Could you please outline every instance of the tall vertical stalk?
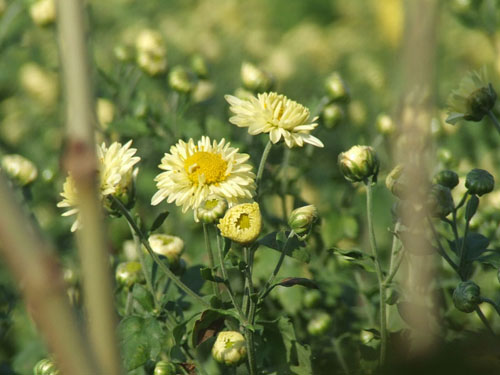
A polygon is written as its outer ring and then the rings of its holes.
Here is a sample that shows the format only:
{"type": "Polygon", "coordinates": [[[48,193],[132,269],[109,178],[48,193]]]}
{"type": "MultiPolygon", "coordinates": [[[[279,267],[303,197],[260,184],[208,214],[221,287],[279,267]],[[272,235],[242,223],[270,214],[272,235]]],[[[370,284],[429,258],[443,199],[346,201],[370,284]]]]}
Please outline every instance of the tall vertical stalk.
{"type": "Polygon", "coordinates": [[[373,224],[373,217],[372,188],[371,181],[366,182],[366,203],[368,226],[370,243],[372,254],[374,257],[375,267],[379,286],[380,304],[380,330],[381,336],[380,359],[380,365],[385,364],[387,345],[387,336],[386,299],[386,287],[384,282],[384,278],[381,266],[379,253],[377,247],[373,224]]]}
{"type": "Polygon", "coordinates": [[[98,196],[96,172],[97,167],[93,126],[95,122],[95,108],[90,77],[91,71],[85,35],[85,28],[83,2],[79,0],[58,0],[58,27],[60,51],[64,78],[67,107],[67,127],[68,147],[65,157],[65,165],[75,182],[78,198],[82,228],[77,234],[78,245],[82,268],[84,293],[91,341],[101,373],[109,375],[117,375],[121,373],[120,359],[116,335],[116,314],[113,303],[113,293],[108,254],[105,243],[105,233],[102,220],[102,209],[98,196]]]}
{"type": "MultiPolygon", "coordinates": [[[[255,302],[252,298],[253,292],[252,269],[253,269],[253,251],[246,246],[244,248],[244,252],[246,263],[247,263],[245,271],[246,284],[248,288],[248,310],[247,319],[252,326],[253,322],[255,313],[255,302]]],[[[245,335],[247,343],[248,361],[250,372],[251,375],[255,375],[257,374],[255,358],[255,353],[253,332],[251,327],[245,326],[245,335]]]]}
{"type": "MultiPolygon", "coordinates": [[[[209,265],[212,272],[215,266],[214,254],[213,253],[207,224],[204,223],[202,224],[203,228],[204,238],[205,244],[205,248],[208,254],[209,260],[209,265]]],[[[219,298],[220,298],[220,292],[218,286],[216,282],[212,282],[212,288],[215,295],[219,298]]]]}

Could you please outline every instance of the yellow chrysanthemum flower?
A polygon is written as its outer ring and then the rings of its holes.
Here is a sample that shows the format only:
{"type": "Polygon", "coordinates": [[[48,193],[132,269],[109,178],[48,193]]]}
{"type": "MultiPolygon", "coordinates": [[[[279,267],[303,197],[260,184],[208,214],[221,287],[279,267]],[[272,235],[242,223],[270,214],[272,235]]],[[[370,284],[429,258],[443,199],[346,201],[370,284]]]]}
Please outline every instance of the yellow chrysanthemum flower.
{"type": "Polygon", "coordinates": [[[226,100],[230,105],[230,109],[235,115],[229,121],[239,127],[248,127],[249,134],[254,135],[262,133],[269,133],[270,139],[273,143],[278,143],[282,137],[289,148],[296,146],[302,147],[304,143],[308,143],[317,147],[323,147],[323,143],[317,138],[309,133],[318,126],[317,117],[310,120],[310,113],[308,109],[295,101],[288,99],[286,96],[271,92],[259,94],[255,97],[251,97],[247,100],[242,99],[229,95],[224,96],[226,100]]]}
{"type": "Polygon", "coordinates": [[[229,204],[234,204],[243,199],[251,199],[255,192],[255,175],[252,171],[252,166],[244,163],[249,159],[249,155],[238,153],[238,149],[233,147],[223,139],[219,143],[215,141],[211,142],[209,137],[203,136],[196,145],[191,138],[187,143],[181,140],[175,145],[170,148],[170,152],[164,155],[159,168],[165,170],[155,178],[158,190],[152,198],[151,204],[156,205],[165,199],[170,203],[174,202],[178,206],[182,206],[182,211],[186,212],[189,208],[196,209],[211,195],[215,195],[227,200],[229,204]]]}
{"type": "Polygon", "coordinates": [[[219,223],[218,226],[223,236],[241,244],[249,244],[256,240],[261,231],[262,225],[262,219],[258,203],[254,202],[255,203],[245,203],[237,205],[229,209],[219,223]]]}
{"type": "MultiPolygon", "coordinates": [[[[134,156],[137,150],[134,148],[130,148],[132,141],[128,141],[123,147],[120,143],[115,142],[108,148],[104,143],[97,147],[97,151],[99,174],[101,199],[111,195],[127,203],[129,193],[131,188],[133,176],[136,171],[133,166],[140,161],[140,157],[134,156]]],[[[63,186],[63,191],[61,194],[63,200],[57,204],[58,207],[69,208],[69,210],[63,213],[62,216],[68,216],[78,214],[78,194],[75,182],[72,176],[69,174],[63,186]]],[[[72,232],[79,228],[80,222],[78,217],[71,229],[72,232]]]]}

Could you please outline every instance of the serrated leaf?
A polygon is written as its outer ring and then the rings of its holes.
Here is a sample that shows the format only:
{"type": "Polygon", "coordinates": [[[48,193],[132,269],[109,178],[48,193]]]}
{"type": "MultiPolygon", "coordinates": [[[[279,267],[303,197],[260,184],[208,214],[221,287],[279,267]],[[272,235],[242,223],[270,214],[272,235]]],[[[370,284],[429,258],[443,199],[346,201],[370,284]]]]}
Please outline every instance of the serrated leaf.
{"type": "Polygon", "coordinates": [[[327,250],[335,255],[342,256],[346,260],[360,267],[369,272],[375,272],[374,260],[373,256],[370,255],[359,250],[353,249],[349,250],[345,250],[335,247],[327,250]]]}
{"type": "MultiPolygon", "coordinates": [[[[309,263],[310,259],[310,255],[309,251],[305,247],[305,243],[301,241],[294,236],[288,240],[286,252],[286,255],[293,258],[306,263],[309,263]]],[[[281,252],[288,236],[290,232],[272,232],[257,241],[259,244],[268,248],[281,252]]]]}
{"type": "Polygon", "coordinates": [[[287,362],[288,362],[292,371],[298,375],[308,375],[313,374],[310,360],[311,356],[311,351],[309,347],[301,344],[297,341],[294,328],[289,318],[282,317],[278,320],[278,324],[286,351],[287,362]]]}
{"type": "Polygon", "coordinates": [[[150,231],[151,232],[153,232],[160,227],[168,216],[169,215],[169,211],[165,211],[163,212],[162,212],[156,217],[151,226],[150,231]]]}
{"type": "Polygon", "coordinates": [[[192,333],[192,344],[195,348],[202,343],[212,337],[216,335],[224,326],[224,315],[215,310],[205,310],[201,315],[199,319],[195,322],[192,333]]]}
{"type": "Polygon", "coordinates": [[[144,311],[149,312],[153,310],[155,306],[154,307],[154,303],[153,298],[151,294],[143,285],[139,284],[135,284],[132,291],[134,300],[142,307],[144,311]]]}
{"type": "MultiPolygon", "coordinates": [[[[467,260],[470,261],[476,260],[480,255],[486,251],[490,241],[488,238],[478,233],[472,232],[467,235],[464,248],[467,260]]],[[[448,241],[450,248],[455,254],[460,255],[459,252],[460,251],[463,239],[461,237],[458,242],[458,247],[454,241],[448,241]]]]}

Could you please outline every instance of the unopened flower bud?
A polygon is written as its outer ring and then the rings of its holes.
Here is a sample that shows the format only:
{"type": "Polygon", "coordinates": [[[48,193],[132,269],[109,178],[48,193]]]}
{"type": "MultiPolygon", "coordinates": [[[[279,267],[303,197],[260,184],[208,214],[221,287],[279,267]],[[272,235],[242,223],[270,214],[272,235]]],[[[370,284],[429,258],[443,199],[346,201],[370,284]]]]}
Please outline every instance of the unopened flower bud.
{"type": "Polygon", "coordinates": [[[237,366],[245,360],[247,355],[246,342],[242,334],[236,331],[223,331],[219,333],[212,349],[212,357],[218,362],[227,366],[237,366]]]}
{"type": "Polygon", "coordinates": [[[168,76],[168,81],[171,88],[176,91],[180,93],[187,94],[191,92],[194,86],[194,84],[188,72],[184,67],[180,66],[175,66],[171,71],[168,76]]]}
{"type": "Polygon", "coordinates": [[[334,72],[326,79],[325,83],[325,87],[327,94],[332,101],[349,101],[349,91],[343,80],[338,72],[334,72]]]}
{"type": "Polygon", "coordinates": [[[204,79],[200,79],[196,84],[193,91],[191,95],[192,101],[195,103],[199,103],[204,102],[212,98],[214,94],[215,89],[215,85],[211,81],[204,79]]]}
{"type": "Polygon", "coordinates": [[[395,126],[393,121],[391,117],[385,114],[381,114],[377,116],[376,123],[376,127],[379,133],[385,135],[389,135],[393,134],[395,130],[395,126]]]}
{"type": "Polygon", "coordinates": [[[144,71],[151,76],[156,76],[163,73],[167,70],[167,60],[165,56],[159,55],[155,55],[145,52],[139,51],[137,55],[136,61],[138,66],[144,71]]]}
{"type": "Polygon", "coordinates": [[[46,358],[41,360],[37,362],[33,369],[33,371],[34,375],[59,375],[60,373],[55,364],[52,360],[46,358]]]}
{"type": "Polygon", "coordinates": [[[56,17],[56,9],[55,0],[39,0],[31,5],[30,10],[30,15],[34,23],[39,26],[46,26],[54,22],[56,17]]]}
{"type": "Polygon", "coordinates": [[[97,118],[99,123],[105,130],[109,124],[113,121],[115,113],[115,106],[110,100],[102,98],[98,98],[97,101],[96,106],[97,118]]]}
{"type": "Polygon", "coordinates": [[[461,311],[468,313],[473,312],[480,302],[480,287],[472,281],[465,281],[459,283],[455,289],[453,295],[453,301],[456,308],[461,311]]]}
{"type": "Polygon", "coordinates": [[[175,364],[165,361],[158,361],[155,366],[153,375],[175,375],[177,374],[177,370],[175,364]]]}
{"type": "Polygon", "coordinates": [[[438,184],[446,187],[450,189],[450,190],[457,186],[459,182],[459,178],[458,176],[454,171],[450,170],[442,170],[434,176],[433,181],[434,184],[438,184]]]}
{"type": "Polygon", "coordinates": [[[320,313],[314,317],[310,320],[307,326],[307,332],[313,336],[318,336],[324,334],[328,331],[332,324],[332,319],[330,315],[326,313],[320,313]]]}
{"type": "Polygon", "coordinates": [[[180,238],[175,236],[164,234],[154,234],[149,236],[148,240],[152,250],[156,253],[160,255],[165,256],[168,260],[169,264],[174,267],[178,264],[182,251],[184,247],[184,241],[180,238]]]}
{"type": "Polygon", "coordinates": [[[339,154],[338,161],[341,171],[346,179],[352,182],[367,181],[370,177],[375,183],[379,168],[379,162],[376,154],[373,148],[369,146],[356,145],[352,147],[347,151],[339,154]]]}
{"type": "Polygon", "coordinates": [[[243,62],[241,69],[241,79],[244,87],[251,91],[258,92],[262,92],[269,91],[273,85],[273,78],[271,74],[263,70],[248,62],[243,62]]]}
{"type": "Polygon", "coordinates": [[[303,303],[306,308],[313,308],[317,306],[319,306],[318,305],[322,299],[321,292],[318,290],[308,290],[304,295],[303,299],[303,303]]]}
{"type": "Polygon", "coordinates": [[[225,212],[227,211],[228,205],[226,200],[220,197],[211,195],[196,209],[196,218],[202,222],[208,224],[214,223],[224,216],[225,212]]]}
{"type": "Polygon", "coordinates": [[[333,103],[324,107],[322,112],[322,116],[321,116],[324,121],[326,127],[328,128],[332,128],[334,127],[341,122],[344,116],[344,112],[341,106],[337,104],[333,103]]]}
{"type": "Polygon", "coordinates": [[[437,184],[432,186],[429,196],[428,201],[428,206],[430,214],[434,217],[443,218],[452,212],[454,208],[454,204],[450,189],[442,185],[437,184]]]}
{"type": "Polygon", "coordinates": [[[473,169],[467,174],[466,179],[465,186],[470,194],[475,194],[481,196],[490,192],[494,189],[494,177],[490,173],[485,170],[481,169],[473,169]]]}
{"type": "Polygon", "coordinates": [[[116,59],[123,62],[127,62],[132,60],[133,58],[133,52],[130,47],[128,47],[124,45],[118,45],[113,48],[113,52],[116,59]]]}
{"type": "Polygon", "coordinates": [[[150,75],[154,76],[165,72],[167,67],[166,48],[161,34],[155,30],[145,29],[138,34],[135,42],[137,53],[137,63],[140,68],[150,75]]]}
{"type": "Polygon", "coordinates": [[[9,155],[5,155],[2,159],[2,163],[1,164],[2,168],[7,175],[15,181],[18,185],[23,186],[29,185],[31,183],[37,178],[38,173],[37,169],[33,163],[27,159],[20,155],[14,154],[9,155]]]}
{"type": "Polygon", "coordinates": [[[387,189],[394,195],[399,198],[403,198],[404,192],[406,190],[406,186],[403,180],[404,178],[404,169],[403,165],[399,164],[393,168],[391,172],[387,176],[385,182],[387,189]]]}
{"type": "Polygon", "coordinates": [[[318,216],[317,210],[314,205],[308,205],[296,209],[292,211],[289,218],[288,223],[290,227],[301,239],[305,239],[308,235],[312,227],[313,223],[317,220],[318,216]]]}
{"type": "Polygon", "coordinates": [[[241,244],[248,244],[254,242],[258,237],[261,231],[262,223],[262,219],[258,203],[254,202],[255,203],[245,203],[234,206],[228,210],[220,221],[218,227],[222,235],[223,236],[241,244]]]}
{"type": "Polygon", "coordinates": [[[141,264],[136,261],[131,261],[125,262],[119,264],[116,269],[115,277],[119,285],[127,288],[131,288],[134,284],[138,283],[142,283],[144,280],[144,276],[142,270],[141,264]]]}
{"type": "Polygon", "coordinates": [[[367,345],[375,338],[375,334],[371,331],[367,330],[362,330],[360,333],[360,339],[363,344],[367,345]]]}
{"type": "Polygon", "coordinates": [[[197,76],[199,78],[207,78],[208,74],[208,70],[207,65],[205,60],[201,55],[197,54],[192,57],[191,62],[191,68],[197,76]]]}

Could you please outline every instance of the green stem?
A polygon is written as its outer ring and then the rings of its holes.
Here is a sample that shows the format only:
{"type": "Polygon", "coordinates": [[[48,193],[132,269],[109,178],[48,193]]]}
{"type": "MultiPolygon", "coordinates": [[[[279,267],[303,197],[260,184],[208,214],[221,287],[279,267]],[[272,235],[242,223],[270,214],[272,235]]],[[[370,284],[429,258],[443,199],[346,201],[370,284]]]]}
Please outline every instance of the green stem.
{"type": "Polygon", "coordinates": [[[281,182],[281,196],[283,216],[283,220],[286,224],[288,220],[287,216],[287,212],[286,195],[288,187],[288,176],[287,171],[290,157],[291,149],[286,146],[283,154],[283,158],[281,166],[283,176],[281,182]]]}
{"type": "MultiPolygon", "coordinates": [[[[248,291],[248,301],[249,309],[248,313],[247,318],[250,324],[253,324],[254,317],[255,311],[255,303],[252,298],[253,292],[252,272],[253,266],[253,251],[246,246],[244,248],[244,253],[247,265],[245,269],[245,276],[247,281],[248,291]]],[[[245,334],[247,343],[248,361],[250,372],[251,375],[255,375],[257,374],[255,358],[255,352],[254,343],[253,332],[251,328],[247,326],[245,329],[245,334]]]]}
{"type": "MultiPolygon", "coordinates": [[[[202,223],[203,229],[205,245],[209,258],[209,265],[212,273],[213,271],[214,273],[215,262],[209,235],[207,224],[203,223],[203,225],[202,223]]],[[[215,295],[220,299],[220,291],[216,282],[212,282],[212,288],[215,295]]]]}
{"type": "MultiPolygon", "coordinates": [[[[404,258],[404,253],[401,253],[396,261],[395,261],[393,266],[384,282],[385,286],[387,287],[392,281],[397,273],[398,270],[404,258]]],[[[400,250],[402,247],[402,245],[400,245],[399,248],[400,250]]]]}
{"type": "MultiPolygon", "coordinates": [[[[468,232],[469,228],[470,220],[466,220],[465,225],[463,236],[462,240],[460,244],[460,248],[459,255],[460,253],[459,267],[459,271],[462,272],[465,260],[465,255],[466,251],[465,245],[468,232]]],[[[458,246],[458,239],[456,243],[458,246]]]]}
{"type": "Polygon", "coordinates": [[[141,241],[150,255],[162,270],[176,285],[180,289],[203,306],[206,308],[210,308],[211,306],[197,294],[181,281],[165,264],[151,248],[149,243],[126,207],[117,199],[113,197],[113,200],[118,207],[141,241]]]}
{"type": "Polygon", "coordinates": [[[487,329],[492,335],[492,336],[496,337],[496,335],[491,326],[489,322],[480,309],[479,306],[476,306],[475,311],[478,316],[484,325],[487,329]]]}
{"type": "Polygon", "coordinates": [[[439,236],[430,217],[427,217],[428,222],[436,242],[438,246],[438,251],[440,254],[454,270],[454,271],[458,273],[458,267],[448,255],[444,249],[439,239],[439,236]]]}
{"type": "Polygon", "coordinates": [[[136,250],[141,266],[143,274],[145,278],[147,287],[149,291],[152,296],[155,308],[159,310],[159,305],[156,296],[150,273],[148,272],[146,263],[143,251],[141,247],[141,242],[139,238],[135,232],[131,224],[129,222],[129,227],[133,237],[135,244],[136,250]]]}
{"type": "Polygon", "coordinates": [[[261,190],[261,182],[265,164],[272,146],[272,141],[271,143],[270,139],[266,145],[261,157],[256,178],[257,191],[256,200],[258,200],[261,190]]]}
{"type": "Polygon", "coordinates": [[[500,314],[500,306],[497,305],[494,301],[490,299],[485,297],[481,297],[481,302],[487,303],[494,307],[499,316],[500,314]]]}
{"type": "Polygon", "coordinates": [[[380,300],[380,327],[381,337],[380,360],[381,367],[385,362],[386,356],[387,340],[386,307],[386,291],[382,269],[378,252],[373,224],[373,214],[372,191],[372,186],[370,181],[365,183],[367,192],[367,197],[366,201],[368,224],[370,243],[371,248],[374,259],[379,288],[380,300]]]}
{"type": "Polygon", "coordinates": [[[338,361],[341,366],[344,373],[344,374],[348,375],[350,371],[344,358],[342,349],[339,343],[339,339],[334,337],[333,336],[332,342],[333,340],[333,344],[337,358],[338,361]]]}
{"type": "Polygon", "coordinates": [[[498,120],[492,111],[490,109],[487,114],[490,119],[493,123],[497,131],[500,133],[500,124],[498,120]]]}
{"type": "Polygon", "coordinates": [[[217,232],[217,245],[219,258],[220,262],[221,270],[224,280],[225,285],[231,300],[243,324],[245,325],[247,324],[247,320],[235,298],[229,279],[227,271],[224,262],[224,257],[223,250],[221,246],[220,236],[217,232]]]}

